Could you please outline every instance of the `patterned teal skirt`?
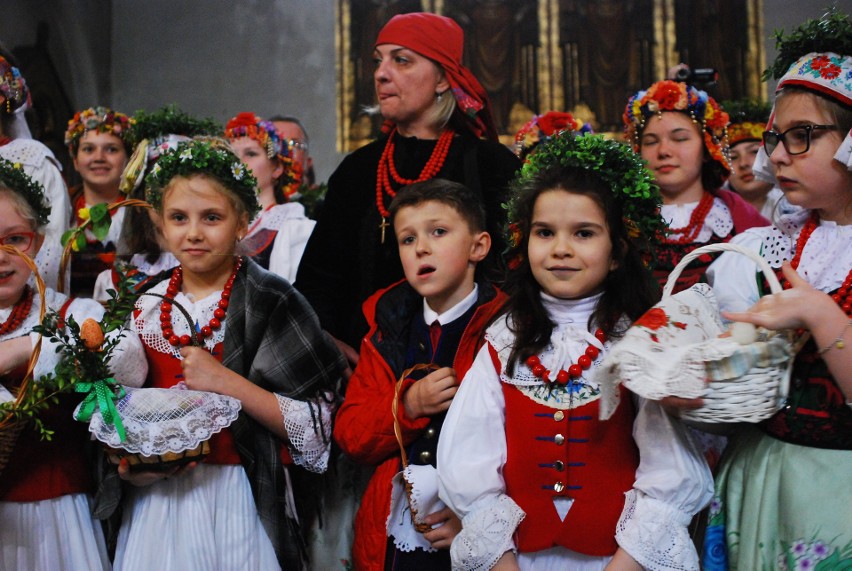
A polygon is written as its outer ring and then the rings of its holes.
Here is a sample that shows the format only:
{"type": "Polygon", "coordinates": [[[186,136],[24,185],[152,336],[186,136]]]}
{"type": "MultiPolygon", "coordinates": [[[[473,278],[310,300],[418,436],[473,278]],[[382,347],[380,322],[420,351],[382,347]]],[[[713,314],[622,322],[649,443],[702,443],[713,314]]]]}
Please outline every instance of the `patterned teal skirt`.
{"type": "Polygon", "coordinates": [[[746,571],[765,570],[852,571],[852,451],[819,449],[786,443],[766,435],[754,427],[748,427],[732,439],[719,466],[702,557],[703,570],[712,571],[728,569],[746,571]]]}

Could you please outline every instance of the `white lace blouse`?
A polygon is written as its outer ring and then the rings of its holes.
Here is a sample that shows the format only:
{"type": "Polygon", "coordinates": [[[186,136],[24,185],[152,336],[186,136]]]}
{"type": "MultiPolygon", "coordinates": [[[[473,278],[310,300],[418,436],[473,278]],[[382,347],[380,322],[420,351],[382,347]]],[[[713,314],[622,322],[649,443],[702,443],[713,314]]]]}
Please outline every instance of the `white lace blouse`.
{"type": "MultiPolygon", "coordinates": [[[[539,394],[528,366],[520,363],[512,379],[496,372],[487,347],[483,347],[456,394],[443,427],[438,449],[440,496],[462,519],[463,529],[453,542],[451,552],[454,569],[489,569],[507,550],[516,550],[512,535],[525,515],[508,494],[501,470],[507,459],[506,431],[513,428],[505,425],[505,404],[501,383],[507,382],[526,389],[528,396],[539,394]]],[[[624,510],[614,533],[618,544],[646,569],[698,569],[698,557],[687,531],[691,517],[708,503],[712,495],[712,477],[702,455],[680,423],[667,415],[656,402],[637,399],[637,412],[632,433],[641,457],[633,490],[627,493],[624,510]]],[[[603,350],[590,371],[595,371],[611,343],[599,344],[588,331],[587,322],[599,298],[569,301],[543,296],[547,310],[557,325],[550,345],[540,356],[542,363],[552,370],[566,368],[579,357],[591,342],[603,350]]],[[[602,569],[610,557],[591,557],[557,547],[542,552],[517,554],[521,569],[602,569]]],[[[512,342],[511,333],[502,320],[489,328],[486,337],[503,361],[512,342]]],[[[571,499],[557,497],[553,506],[562,520],[571,508],[571,499]]],[[[582,379],[591,389],[598,386],[593,373],[582,379]]],[[[554,403],[555,408],[564,408],[565,403],[554,403]]]]}

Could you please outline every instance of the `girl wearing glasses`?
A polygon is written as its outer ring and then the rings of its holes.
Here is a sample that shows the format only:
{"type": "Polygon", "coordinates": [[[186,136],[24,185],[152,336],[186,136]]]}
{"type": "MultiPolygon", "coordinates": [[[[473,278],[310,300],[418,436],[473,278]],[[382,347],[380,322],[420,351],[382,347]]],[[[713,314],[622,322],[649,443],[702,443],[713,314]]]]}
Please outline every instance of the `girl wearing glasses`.
{"type": "Polygon", "coordinates": [[[306,217],[304,206],[297,202],[288,202],[289,198],[284,192],[294,178],[294,170],[299,168],[293,159],[291,149],[284,146],[273,124],[260,118],[249,112],[242,112],[226,124],[225,134],[236,154],[250,169],[258,181],[258,197],[262,210],[249,226],[249,230],[241,245],[244,251],[263,267],[293,283],[301,257],[316,222],[306,217]]]}
{"type": "MultiPolygon", "coordinates": [[[[71,415],[79,398],[63,394],[58,402],[39,414],[46,427],[54,431],[51,441],[43,440],[32,424],[26,426],[15,444],[0,481],[0,569],[12,571],[45,570],[105,570],[110,568],[100,523],[90,514],[91,493],[95,490],[83,449],[90,443],[86,424],[74,421],[71,415]]],[[[38,324],[41,303],[80,324],[87,318],[101,319],[104,309],[98,302],[87,299],[72,299],[48,289],[43,299],[28,283],[32,272],[19,255],[0,249],[0,403],[13,399],[11,393],[23,378],[33,350],[32,329],[38,324]]],[[[0,158],[0,244],[12,247],[34,258],[45,241],[44,231],[50,212],[42,186],[29,177],[19,166],[0,158]]],[[[124,336],[118,349],[121,358],[111,360],[115,378],[122,384],[141,386],[148,368],[137,336],[124,336]]],[[[55,350],[45,340],[33,375],[37,379],[52,371],[59,362],[55,350]]]]}
{"type": "Polygon", "coordinates": [[[852,21],[835,13],[819,21],[807,21],[788,39],[778,39],[779,57],[770,71],[780,77],[773,113],[754,170],[775,181],[790,202],[805,209],[779,218],[776,226],[751,230],[735,238],[734,242],[757,251],[782,275],[786,291],[760,298],[764,285],[755,279],[756,265],[744,256],[724,253],[707,272],[726,317],[774,329],[787,328],[805,330],[811,338],[796,357],[787,405],[761,425],[744,427],[733,437],[720,465],[705,546],[705,568],[765,569],[848,568],[852,565],[852,528],[849,517],[849,476],[852,472],[852,214],[852,49],[852,21]],[[815,48],[826,51],[796,57],[815,48]]]}
{"type": "MultiPolygon", "coordinates": [[[[730,174],[729,151],[727,130],[728,116],[708,94],[685,83],[666,80],[655,83],[646,90],[638,92],[629,100],[623,116],[627,136],[654,174],[663,199],[662,216],[670,228],[657,249],[654,273],[661,285],[665,284],[669,273],[687,253],[699,246],[728,241],[735,235],[751,227],[768,225],[768,221],[738,195],[720,188],[730,174]]],[[[699,281],[713,259],[709,255],[692,263],[680,276],[675,292],[685,289],[699,281]]]]}

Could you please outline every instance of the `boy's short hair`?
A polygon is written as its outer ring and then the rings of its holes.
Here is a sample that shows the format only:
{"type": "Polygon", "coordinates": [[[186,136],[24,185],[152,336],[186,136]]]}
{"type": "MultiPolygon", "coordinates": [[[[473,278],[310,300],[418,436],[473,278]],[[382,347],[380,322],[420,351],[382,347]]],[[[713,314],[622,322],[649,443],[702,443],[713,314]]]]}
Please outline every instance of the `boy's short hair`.
{"type": "Polygon", "coordinates": [[[404,207],[417,206],[426,202],[438,202],[453,208],[466,222],[472,232],[481,232],[486,230],[485,221],[485,211],[479,196],[463,184],[440,178],[436,178],[425,181],[414,183],[400,189],[392,201],[389,208],[390,217],[393,222],[399,210],[404,207]]]}

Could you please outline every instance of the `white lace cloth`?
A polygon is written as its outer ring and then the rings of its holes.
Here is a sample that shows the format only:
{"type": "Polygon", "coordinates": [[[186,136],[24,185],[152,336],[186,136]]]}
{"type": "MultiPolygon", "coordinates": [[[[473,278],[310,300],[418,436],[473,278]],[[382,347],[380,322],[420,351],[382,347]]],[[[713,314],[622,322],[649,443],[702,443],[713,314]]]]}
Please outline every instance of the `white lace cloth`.
{"type": "Polygon", "coordinates": [[[290,282],[294,282],[301,258],[316,222],[306,217],[303,205],[295,202],[274,205],[268,209],[261,211],[251,225],[245,241],[250,242],[252,237],[263,230],[271,230],[277,232],[270,258],[269,271],[281,276],[290,282]]]}
{"type": "Polygon", "coordinates": [[[387,521],[387,532],[389,537],[393,537],[395,546],[402,551],[410,552],[416,549],[421,549],[430,552],[437,552],[418,530],[412,524],[412,506],[416,513],[414,517],[415,523],[422,524],[424,517],[443,509],[447,506],[441,501],[438,495],[438,478],[436,469],[430,465],[409,465],[402,471],[396,474],[392,481],[392,494],[389,514],[387,521]],[[406,480],[411,486],[411,507],[404,488],[406,480]]]}
{"type": "Polygon", "coordinates": [[[150,388],[128,389],[125,396],[117,402],[116,406],[126,433],[126,439],[122,442],[114,424],[105,422],[100,409],[94,412],[88,429],[96,439],[114,448],[149,456],[181,452],[194,449],[237,419],[241,406],[237,399],[224,395],[175,387],[171,389],[150,388]]]}
{"type": "MultiPolygon", "coordinates": [[[[814,287],[824,292],[831,292],[839,287],[852,267],[852,225],[840,225],[830,221],[821,221],[810,237],[803,251],[797,271],[814,287]]],[[[755,304],[761,296],[758,289],[757,268],[756,263],[741,254],[725,252],[711,264],[706,273],[708,280],[712,286],[722,311],[743,311],[755,304]]],[[[758,252],[774,268],[780,268],[783,261],[793,259],[795,244],[801,229],[810,213],[807,209],[781,218],[776,226],[750,229],[734,237],[731,242],[758,252]]]]}
{"type": "MultiPolygon", "coordinates": [[[[331,397],[303,401],[276,394],[284,426],[289,438],[288,449],[294,462],[308,470],[319,473],[324,472],[327,467],[330,450],[327,435],[331,434],[331,426],[334,410],[331,397]],[[313,419],[318,417],[323,431],[315,430],[313,419]]],[[[135,304],[139,312],[132,324],[144,344],[158,352],[170,355],[177,359],[182,359],[179,349],[171,345],[163,337],[159,318],[161,298],[149,295],[141,295],[135,304]]],[[[192,321],[191,325],[176,306],[172,311],[172,327],[176,336],[195,334],[196,324],[208,324],[222,295],[220,290],[198,301],[193,301],[181,291],[173,299],[187,311],[192,321]]],[[[223,325],[204,341],[205,348],[209,351],[224,340],[227,316],[223,325]]],[[[150,293],[164,295],[169,284],[167,279],[150,289],[150,293]]],[[[228,311],[236,311],[240,308],[231,307],[228,311]]]]}
{"type": "MultiPolygon", "coordinates": [[[[733,229],[733,219],[727,206],[721,198],[714,197],[713,204],[705,219],[704,224],[694,241],[700,243],[707,243],[714,234],[721,238],[728,236],[733,229]]],[[[661,208],[661,216],[671,228],[683,228],[689,225],[691,215],[698,206],[699,202],[681,204],[664,204],[661,208]]],[[[669,237],[676,238],[681,235],[675,233],[669,237]]]]}
{"type": "Polygon", "coordinates": [[[45,197],[50,209],[48,224],[43,228],[45,239],[35,259],[40,274],[46,285],[54,290],[57,286],[60,262],[62,253],[61,236],[68,229],[71,210],[70,200],[65,183],[60,172],[61,167],[51,151],[40,142],[30,139],[16,139],[6,145],[0,146],[0,156],[14,163],[21,163],[25,172],[35,181],[44,187],[45,197]]]}
{"type": "MultiPolygon", "coordinates": [[[[114,349],[113,357],[110,362],[110,367],[114,377],[119,383],[129,386],[142,386],[146,377],[148,368],[141,343],[135,335],[124,333],[120,342],[114,349]]],[[[72,301],[65,315],[72,317],[79,324],[89,317],[100,321],[104,313],[104,307],[92,300],[80,298],[72,301]]],[[[25,332],[29,332],[33,348],[40,337],[37,333],[31,333],[33,327],[39,324],[39,313],[41,305],[41,297],[35,293],[30,312],[18,329],[0,337],[0,342],[21,336],[25,332]]],[[[53,371],[59,363],[60,356],[56,352],[57,346],[44,339],[34,372],[34,378],[38,379],[53,371]]],[[[48,310],[59,311],[67,299],[66,295],[48,289],[45,295],[48,310]]],[[[0,309],[0,322],[5,321],[13,308],[0,309]]],[[[121,331],[114,331],[109,336],[117,336],[121,331]]]]}
{"type": "MultiPolygon", "coordinates": [[[[502,472],[507,456],[506,436],[505,405],[502,389],[503,380],[494,367],[487,347],[482,348],[461,385],[446,418],[438,448],[439,491],[441,499],[462,518],[463,530],[453,543],[451,554],[455,568],[476,569],[490,567],[505,551],[515,548],[512,536],[524,515],[507,494],[502,472]]],[[[635,510],[622,515],[619,526],[626,531],[618,539],[620,546],[640,561],[649,561],[651,569],[679,568],[655,563],[667,560],[667,554],[655,553],[656,546],[676,542],[676,552],[683,553],[683,560],[672,563],[697,569],[697,556],[682,521],[687,521],[710,500],[712,493],[712,478],[703,457],[680,422],[668,417],[655,402],[638,399],[633,433],[641,458],[634,486],[637,494],[658,500],[651,506],[665,506],[665,510],[680,512],[681,516],[676,522],[651,509],[635,510]],[[637,526],[646,529],[651,519],[671,524],[658,527],[659,539],[645,545],[646,537],[632,531],[637,526]]],[[[608,557],[589,561],[588,557],[563,549],[554,549],[543,557],[539,554],[518,554],[521,568],[529,568],[533,560],[545,568],[603,567],[608,557]]],[[[546,306],[559,331],[571,327],[584,330],[594,304],[551,299],[546,300],[546,306]]],[[[567,514],[566,506],[553,506],[567,514]]]]}

